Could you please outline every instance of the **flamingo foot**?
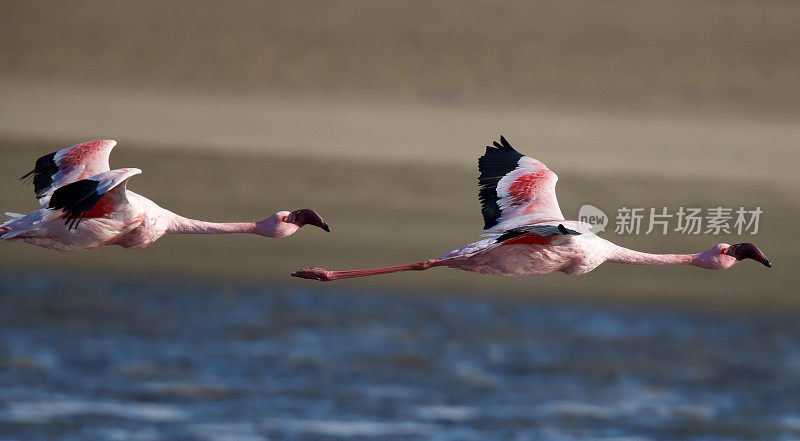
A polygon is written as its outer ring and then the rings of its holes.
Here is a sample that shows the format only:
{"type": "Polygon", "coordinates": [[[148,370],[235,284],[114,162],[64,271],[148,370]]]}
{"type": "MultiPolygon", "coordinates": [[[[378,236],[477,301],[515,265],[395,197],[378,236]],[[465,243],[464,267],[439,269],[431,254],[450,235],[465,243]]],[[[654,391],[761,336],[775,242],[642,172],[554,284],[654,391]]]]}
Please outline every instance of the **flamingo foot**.
{"type": "Polygon", "coordinates": [[[324,282],[334,280],[331,276],[332,271],[326,270],[322,268],[306,268],[293,273],[290,275],[293,277],[322,281],[324,282]]]}

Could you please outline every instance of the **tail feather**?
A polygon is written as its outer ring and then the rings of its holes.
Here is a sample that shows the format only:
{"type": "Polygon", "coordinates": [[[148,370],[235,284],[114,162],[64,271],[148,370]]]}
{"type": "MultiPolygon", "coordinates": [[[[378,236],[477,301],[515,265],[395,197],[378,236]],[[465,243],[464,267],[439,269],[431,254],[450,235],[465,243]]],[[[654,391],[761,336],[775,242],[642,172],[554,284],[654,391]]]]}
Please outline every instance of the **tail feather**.
{"type": "MultiPolygon", "coordinates": [[[[4,227],[8,229],[10,229],[8,225],[13,222],[24,217],[24,215],[17,213],[9,212],[5,212],[5,215],[9,218],[5,219],[4,219],[2,223],[0,223],[0,227],[4,227]]],[[[0,229],[0,233],[3,233],[2,229],[1,231],[0,229]]]]}
{"type": "Polygon", "coordinates": [[[14,219],[18,219],[24,217],[25,215],[23,214],[11,212],[5,212],[4,214],[13,220],[14,219]]]}
{"type": "Polygon", "coordinates": [[[10,239],[22,235],[28,236],[33,232],[37,232],[43,224],[58,214],[50,210],[42,210],[40,209],[27,215],[23,215],[15,213],[5,213],[10,218],[0,225],[0,239],[10,239]]]}
{"type": "Polygon", "coordinates": [[[15,228],[8,226],[0,226],[0,239],[6,240],[14,238],[23,234],[28,233],[36,230],[29,228],[15,228]]]}

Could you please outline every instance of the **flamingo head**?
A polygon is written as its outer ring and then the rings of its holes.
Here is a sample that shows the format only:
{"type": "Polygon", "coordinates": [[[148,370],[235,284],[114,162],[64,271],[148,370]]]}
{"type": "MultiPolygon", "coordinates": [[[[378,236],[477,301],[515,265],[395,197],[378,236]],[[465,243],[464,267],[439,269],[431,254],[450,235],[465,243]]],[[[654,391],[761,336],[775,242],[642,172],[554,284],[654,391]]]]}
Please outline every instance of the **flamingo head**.
{"type": "Polygon", "coordinates": [[[279,211],[263,221],[256,223],[255,233],[261,235],[274,238],[280,238],[292,235],[296,232],[303,226],[308,224],[316,226],[330,233],[330,227],[315,210],[309,209],[301,209],[292,212],[286,211],[279,211]]]}
{"type": "Polygon", "coordinates": [[[768,267],[772,266],[770,261],[761,251],[757,246],[751,243],[740,243],[731,245],[724,243],[720,243],[709,250],[699,254],[695,262],[695,265],[710,269],[727,269],[742,260],[747,259],[752,259],[768,267]]]}

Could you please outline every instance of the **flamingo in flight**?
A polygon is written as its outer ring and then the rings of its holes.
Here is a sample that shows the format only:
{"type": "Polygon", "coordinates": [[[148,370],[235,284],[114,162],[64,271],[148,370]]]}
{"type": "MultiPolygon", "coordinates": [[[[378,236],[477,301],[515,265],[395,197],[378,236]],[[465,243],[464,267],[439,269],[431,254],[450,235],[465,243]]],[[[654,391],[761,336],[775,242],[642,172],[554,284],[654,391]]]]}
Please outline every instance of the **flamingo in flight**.
{"type": "Polygon", "coordinates": [[[439,258],[397,266],[347,271],[333,271],[320,268],[304,269],[291,274],[295,277],[326,281],[406,271],[418,271],[441,266],[479,273],[512,276],[537,275],[559,271],[572,275],[586,274],[605,262],[641,265],[690,265],[713,270],[727,269],[739,261],[749,258],[771,268],[771,263],[757,247],[750,243],[727,244],[721,243],[704,252],[693,254],[650,254],[619,246],[592,233],[590,224],[564,219],[558,204],[555,191],[557,175],[541,162],[517,152],[502,135],[499,141],[486,148],[486,152],[479,160],[479,196],[485,223],[483,235],[487,238],[450,252],[439,258]]]}
{"type": "Polygon", "coordinates": [[[6,213],[11,219],[0,225],[0,239],[26,242],[59,251],[82,251],[112,245],[119,245],[126,248],[140,248],[148,246],[167,233],[221,234],[230,233],[247,233],[276,238],[289,236],[308,223],[330,232],[329,227],[315,210],[279,211],[261,222],[216,223],[185,218],[159,206],[150,200],[126,188],[129,178],[142,172],[136,168],[109,169],[109,156],[117,141],[111,140],[97,140],[74,145],[41,157],[36,161],[35,168],[21,179],[32,178],[35,193],[41,208],[26,215],[6,213]]]}

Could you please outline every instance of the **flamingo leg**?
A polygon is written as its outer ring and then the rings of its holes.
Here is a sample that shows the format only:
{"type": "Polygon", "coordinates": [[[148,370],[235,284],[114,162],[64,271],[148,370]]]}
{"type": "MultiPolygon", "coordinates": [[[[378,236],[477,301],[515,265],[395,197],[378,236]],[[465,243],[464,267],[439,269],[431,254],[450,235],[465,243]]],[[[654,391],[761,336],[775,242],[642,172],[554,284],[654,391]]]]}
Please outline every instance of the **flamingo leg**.
{"type": "Polygon", "coordinates": [[[419,271],[426,270],[432,267],[440,266],[440,260],[436,259],[431,259],[423,261],[395,266],[384,267],[369,269],[342,271],[334,271],[321,268],[309,268],[301,270],[291,274],[291,276],[301,278],[323,281],[327,281],[376,275],[407,271],[419,271]]]}

